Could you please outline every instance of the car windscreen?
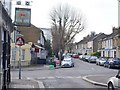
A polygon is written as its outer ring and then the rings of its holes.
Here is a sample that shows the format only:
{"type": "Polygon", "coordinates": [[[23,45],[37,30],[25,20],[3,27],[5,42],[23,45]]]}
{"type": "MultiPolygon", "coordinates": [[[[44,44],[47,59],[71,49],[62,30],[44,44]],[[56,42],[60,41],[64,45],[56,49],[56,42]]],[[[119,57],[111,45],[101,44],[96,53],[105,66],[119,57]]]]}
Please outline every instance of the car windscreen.
{"type": "Polygon", "coordinates": [[[67,55],[68,56],[64,56],[64,58],[71,58],[71,56],[67,55]]]}

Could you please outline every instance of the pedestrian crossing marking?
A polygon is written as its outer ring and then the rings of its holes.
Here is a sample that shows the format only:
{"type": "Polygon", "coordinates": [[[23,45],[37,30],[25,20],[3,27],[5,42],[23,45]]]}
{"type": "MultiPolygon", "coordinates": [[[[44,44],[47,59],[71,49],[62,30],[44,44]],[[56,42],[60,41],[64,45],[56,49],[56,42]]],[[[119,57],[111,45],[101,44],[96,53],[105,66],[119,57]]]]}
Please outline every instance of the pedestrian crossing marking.
{"type": "Polygon", "coordinates": [[[73,76],[57,76],[53,77],[39,77],[36,79],[56,79],[54,78],[63,79],[75,79],[76,78],[77,79],[82,77],[80,76],[75,76],[77,77],[73,76]]]}
{"type": "MultiPolygon", "coordinates": [[[[78,79],[83,77],[79,76],[56,76],[52,77],[54,76],[51,76],[47,77],[39,77],[34,79],[56,79],[54,78],[63,79],[76,79],[74,78],[78,79]]],[[[14,77],[16,78],[12,78],[14,79],[18,79],[18,77],[14,77]]],[[[27,78],[28,80],[30,79],[28,78],[27,78]]],[[[33,78],[32,77],[32,79],[33,79],[33,78]]]]}

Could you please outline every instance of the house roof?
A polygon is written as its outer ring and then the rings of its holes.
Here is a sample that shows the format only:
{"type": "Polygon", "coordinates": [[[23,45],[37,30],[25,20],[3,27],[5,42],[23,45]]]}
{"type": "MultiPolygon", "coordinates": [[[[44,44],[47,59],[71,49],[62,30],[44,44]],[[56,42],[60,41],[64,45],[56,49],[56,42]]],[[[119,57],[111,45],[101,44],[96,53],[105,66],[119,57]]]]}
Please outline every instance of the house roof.
{"type": "Polygon", "coordinates": [[[120,28],[117,28],[113,27],[113,32],[110,34],[106,36],[108,37],[106,37],[102,40],[107,40],[111,38],[111,39],[115,37],[115,36],[119,36],[120,34],[120,28]]]}
{"type": "Polygon", "coordinates": [[[18,26],[18,31],[20,31],[20,32],[23,36],[24,39],[26,43],[28,42],[37,43],[37,42],[40,38],[40,34],[44,35],[43,34],[43,33],[41,29],[31,24],[31,26],[29,27],[22,27],[18,26]]]}

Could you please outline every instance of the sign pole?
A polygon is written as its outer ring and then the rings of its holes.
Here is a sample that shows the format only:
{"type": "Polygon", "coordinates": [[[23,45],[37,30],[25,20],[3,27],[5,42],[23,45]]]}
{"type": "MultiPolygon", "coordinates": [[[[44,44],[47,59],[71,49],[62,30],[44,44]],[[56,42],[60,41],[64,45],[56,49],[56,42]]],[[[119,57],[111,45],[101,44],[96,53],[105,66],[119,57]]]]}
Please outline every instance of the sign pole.
{"type": "Polygon", "coordinates": [[[19,46],[19,79],[21,79],[21,46],[19,46]]]}
{"type": "Polygon", "coordinates": [[[21,79],[21,46],[24,45],[24,39],[22,37],[18,37],[16,41],[16,45],[20,46],[19,47],[19,79],[21,79]]]}

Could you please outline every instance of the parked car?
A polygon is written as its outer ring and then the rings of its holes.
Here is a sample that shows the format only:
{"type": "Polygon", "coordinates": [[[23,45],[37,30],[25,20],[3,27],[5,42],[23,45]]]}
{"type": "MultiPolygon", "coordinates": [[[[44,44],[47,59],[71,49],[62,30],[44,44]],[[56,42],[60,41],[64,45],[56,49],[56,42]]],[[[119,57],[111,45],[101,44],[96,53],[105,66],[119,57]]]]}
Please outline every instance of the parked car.
{"type": "Polygon", "coordinates": [[[118,58],[110,58],[104,63],[104,67],[113,68],[120,68],[120,59],[118,58]]]}
{"type": "Polygon", "coordinates": [[[67,55],[65,57],[64,55],[63,61],[61,63],[61,67],[74,67],[74,63],[72,57],[67,55]]]}
{"type": "Polygon", "coordinates": [[[96,60],[96,65],[102,65],[102,67],[107,60],[107,58],[101,57],[96,60]]]}
{"type": "Polygon", "coordinates": [[[91,56],[88,60],[89,63],[96,63],[96,60],[99,59],[95,56],[91,56]]]}
{"type": "Polygon", "coordinates": [[[79,55],[79,59],[82,60],[83,56],[84,55],[79,55]]]}
{"type": "Polygon", "coordinates": [[[86,55],[82,55],[82,59],[84,62],[85,58],[86,55]]]}
{"type": "Polygon", "coordinates": [[[79,59],[79,55],[75,54],[74,53],[72,57],[76,59],[79,59]]]}
{"type": "Polygon", "coordinates": [[[88,58],[89,60],[91,56],[89,55],[85,55],[84,60],[85,61],[89,62],[88,61],[88,58]]]}
{"type": "Polygon", "coordinates": [[[114,77],[109,78],[107,84],[108,90],[120,90],[120,81],[119,83],[120,77],[120,69],[117,74],[118,75],[112,76],[114,77]]]}

